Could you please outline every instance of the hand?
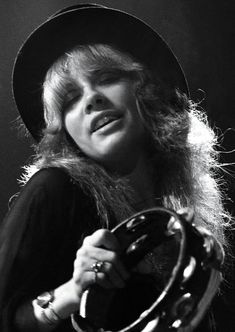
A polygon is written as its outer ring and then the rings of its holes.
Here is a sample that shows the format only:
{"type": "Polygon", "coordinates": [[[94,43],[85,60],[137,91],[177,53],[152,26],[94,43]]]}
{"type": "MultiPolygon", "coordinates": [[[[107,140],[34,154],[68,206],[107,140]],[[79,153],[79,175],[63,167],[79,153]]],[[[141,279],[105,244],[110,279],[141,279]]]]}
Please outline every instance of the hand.
{"type": "Polygon", "coordinates": [[[74,264],[73,280],[78,287],[83,291],[93,284],[96,283],[105,288],[115,288],[113,287],[121,288],[125,286],[125,281],[129,276],[127,272],[119,258],[120,250],[120,246],[115,236],[109,230],[101,229],[93,233],[92,235],[85,238],[82,246],[77,252],[76,258],[74,264]],[[97,262],[101,262],[98,273],[94,271],[94,266],[97,262]]]}

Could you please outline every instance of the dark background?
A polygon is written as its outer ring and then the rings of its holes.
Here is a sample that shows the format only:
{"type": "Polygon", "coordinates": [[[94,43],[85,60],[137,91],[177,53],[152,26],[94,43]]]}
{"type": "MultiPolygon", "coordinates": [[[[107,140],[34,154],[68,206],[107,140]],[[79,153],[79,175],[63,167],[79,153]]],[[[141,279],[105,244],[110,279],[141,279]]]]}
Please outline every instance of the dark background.
{"type": "MultiPolygon", "coordinates": [[[[235,97],[234,89],[235,85],[235,78],[232,61],[234,57],[234,0],[227,1],[205,0],[99,0],[95,1],[128,11],[144,19],[151,25],[166,39],[178,58],[186,74],[188,80],[192,98],[197,101],[205,98],[202,105],[209,115],[211,125],[216,126],[221,138],[222,150],[229,151],[235,148],[235,117],[234,113],[235,97]]],[[[32,142],[19,138],[13,124],[17,114],[11,93],[11,73],[15,55],[21,44],[29,33],[55,11],[68,5],[72,5],[84,1],[54,0],[0,0],[0,108],[0,181],[1,185],[0,196],[0,220],[7,210],[7,199],[18,190],[16,178],[20,176],[21,166],[27,162],[29,157],[32,153],[30,146],[32,142]]],[[[226,175],[230,197],[234,198],[235,192],[235,184],[231,176],[226,175]]],[[[227,153],[222,154],[223,162],[235,162],[235,152],[227,153]]],[[[233,204],[228,201],[228,206],[233,213],[233,204]]],[[[235,171],[235,168],[230,167],[230,173],[235,171]]]]}
{"type": "MultiPolygon", "coordinates": [[[[235,79],[233,62],[234,58],[234,46],[235,36],[234,23],[235,19],[234,0],[148,0],[90,0],[86,2],[94,2],[125,10],[136,15],[149,23],[164,37],[177,56],[184,70],[189,83],[192,98],[196,101],[204,100],[201,104],[208,114],[211,125],[217,129],[222,146],[222,162],[227,163],[235,162],[235,135],[235,117],[234,113],[235,97],[235,79]]],[[[52,0],[0,0],[0,115],[0,182],[1,186],[0,195],[0,221],[7,210],[8,198],[19,190],[17,180],[22,172],[21,167],[28,162],[33,151],[30,146],[32,142],[23,138],[19,138],[13,124],[17,114],[11,94],[11,72],[15,56],[21,44],[29,33],[38,25],[57,10],[69,5],[85,2],[86,1],[52,0]]],[[[227,166],[225,176],[227,183],[227,192],[230,198],[226,203],[228,209],[234,216],[235,184],[235,166],[227,166]]],[[[234,301],[234,289],[229,288],[228,296],[231,306],[235,306],[234,301]]],[[[231,331],[232,322],[226,321],[224,327],[224,332],[231,331]]]]}

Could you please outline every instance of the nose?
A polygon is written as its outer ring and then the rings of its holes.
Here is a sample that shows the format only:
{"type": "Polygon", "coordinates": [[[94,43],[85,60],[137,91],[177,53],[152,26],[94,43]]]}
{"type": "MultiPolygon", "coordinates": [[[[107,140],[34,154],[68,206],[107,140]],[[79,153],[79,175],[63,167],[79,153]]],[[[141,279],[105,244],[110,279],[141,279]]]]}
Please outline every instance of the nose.
{"type": "Polygon", "coordinates": [[[107,105],[107,98],[102,94],[97,91],[92,91],[87,98],[86,103],[85,109],[86,113],[90,113],[93,111],[100,111],[104,109],[107,105]]]}

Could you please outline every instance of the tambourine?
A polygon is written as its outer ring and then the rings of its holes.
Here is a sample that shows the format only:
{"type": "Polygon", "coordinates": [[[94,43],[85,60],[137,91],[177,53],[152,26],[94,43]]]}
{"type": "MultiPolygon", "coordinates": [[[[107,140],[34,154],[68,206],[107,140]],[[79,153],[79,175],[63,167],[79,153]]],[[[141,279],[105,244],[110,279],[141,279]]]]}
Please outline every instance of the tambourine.
{"type": "Polygon", "coordinates": [[[126,332],[176,331],[183,332],[193,331],[202,319],[219,287],[222,278],[221,269],[224,257],[224,253],[221,245],[215,238],[212,233],[200,226],[195,226],[193,212],[188,208],[183,214],[161,207],[151,209],[145,210],[134,215],[120,224],[112,230],[121,245],[121,259],[130,273],[130,277],[124,288],[108,290],[96,285],[89,288],[83,293],[79,312],[72,315],[72,322],[74,329],[78,331],[99,332],[111,331],[126,332]]]}

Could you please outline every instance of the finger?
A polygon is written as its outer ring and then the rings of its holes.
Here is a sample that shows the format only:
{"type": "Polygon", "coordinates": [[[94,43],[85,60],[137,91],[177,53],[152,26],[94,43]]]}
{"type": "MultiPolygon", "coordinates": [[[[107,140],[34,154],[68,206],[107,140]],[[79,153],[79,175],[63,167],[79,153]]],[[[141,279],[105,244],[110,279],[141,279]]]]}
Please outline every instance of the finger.
{"type": "Polygon", "coordinates": [[[73,279],[75,283],[75,284],[79,285],[79,286],[83,291],[95,284],[99,285],[104,288],[109,289],[113,288],[115,287],[110,280],[105,274],[104,272],[96,272],[91,270],[87,271],[83,271],[85,272],[81,274],[79,271],[75,270],[74,269],[73,275],[73,279]]]}
{"type": "Polygon", "coordinates": [[[125,267],[118,256],[117,256],[115,260],[112,262],[113,266],[120,277],[122,279],[125,281],[126,280],[130,277],[130,275],[125,267]]]}
{"type": "Polygon", "coordinates": [[[104,272],[97,272],[97,273],[93,271],[88,271],[89,275],[92,280],[92,284],[96,284],[102,287],[107,289],[111,289],[115,287],[107,276],[104,272]]]}
{"type": "Polygon", "coordinates": [[[73,278],[78,285],[79,283],[83,290],[95,283],[96,283],[105,288],[123,288],[125,285],[125,280],[127,276],[123,277],[119,270],[121,270],[117,264],[118,268],[113,264],[109,262],[105,262],[94,260],[80,259],[74,262],[74,269],[73,278]]]}
{"type": "Polygon", "coordinates": [[[122,288],[125,286],[125,282],[123,281],[119,275],[115,270],[110,263],[104,262],[100,262],[99,261],[100,265],[98,272],[96,269],[97,265],[96,261],[91,267],[92,271],[90,271],[87,273],[93,272],[93,282],[105,288],[122,288]],[[96,266],[95,267],[95,268],[92,267],[96,266]]]}
{"type": "Polygon", "coordinates": [[[110,281],[113,287],[122,288],[125,286],[125,280],[122,276],[111,263],[107,262],[103,262],[103,264],[101,270],[104,274],[110,281]]]}
{"type": "Polygon", "coordinates": [[[85,244],[83,245],[88,245],[96,247],[101,247],[118,252],[120,252],[121,249],[117,239],[116,239],[115,235],[108,230],[106,229],[100,229],[96,231],[91,235],[85,238],[83,243],[85,244]]]}
{"type": "Polygon", "coordinates": [[[76,259],[74,262],[74,268],[80,271],[88,271],[92,270],[92,265],[97,262],[103,262],[107,263],[107,268],[105,272],[108,272],[114,270],[116,271],[111,273],[119,274],[118,275],[118,279],[122,279],[123,281],[129,278],[129,274],[126,270],[119,258],[117,254],[111,251],[104,249],[92,247],[88,247],[90,248],[82,248],[78,250],[76,259]]]}
{"type": "MultiPolygon", "coordinates": [[[[84,247],[88,246],[88,247],[92,246],[97,248],[100,247],[107,249],[110,251],[115,251],[116,254],[119,254],[121,252],[121,248],[114,234],[109,231],[110,230],[103,229],[99,229],[90,236],[86,237],[83,243],[84,243],[84,247]]],[[[108,254],[108,253],[101,250],[96,252],[94,250],[93,252],[91,248],[88,249],[91,250],[91,257],[95,258],[98,260],[111,262],[115,267],[122,279],[127,280],[125,279],[129,278],[129,274],[124,266],[118,258],[118,256],[112,254],[108,254]]]]}
{"type": "Polygon", "coordinates": [[[77,262],[81,261],[80,262],[85,264],[89,266],[95,261],[106,261],[115,263],[115,261],[118,261],[118,256],[116,252],[105,249],[86,245],[86,246],[81,247],[77,252],[76,259],[77,262]]]}
{"type": "Polygon", "coordinates": [[[77,253],[77,257],[75,261],[75,267],[83,268],[85,270],[90,270],[91,265],[95,262],[97,262],[97,261],[110,263],[116,271],[121,279],[125,280],[129,278],[129,274],[128,272],[121,261],[119,257],[115,252],[108,250],[100,248],[91,247],[87,246],[80,249],[77,253]]]}

